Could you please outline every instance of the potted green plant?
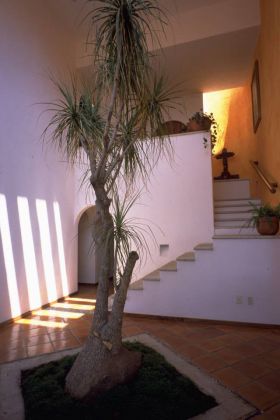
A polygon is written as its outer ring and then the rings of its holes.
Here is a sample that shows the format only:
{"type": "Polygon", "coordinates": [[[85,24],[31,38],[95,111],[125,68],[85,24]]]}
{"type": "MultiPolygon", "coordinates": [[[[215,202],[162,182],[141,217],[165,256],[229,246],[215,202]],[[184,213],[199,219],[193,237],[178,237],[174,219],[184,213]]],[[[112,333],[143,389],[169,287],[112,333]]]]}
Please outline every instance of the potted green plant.
{"type": "Polygon", "coordinates": [[[252,207],[252,216],[249,222],[249,226],[257,227],[256,228],[259,234],[264,235],[276,235],[279,230],[280,208],[280,204],[274,207],[270,205],[266,204],[262,206],[258,206],[250,202],[250,204],[252,207]]]}
{"type": "Polygon", "coordinates": [[[194,131],[203,131],[210,130],[212,124],[216,123],[213,113],[207,113],[200,110],[201,111],[197,112],[191,116],[187,124],[187,130],[191,132],[194,131]]]}
{"type": "MultiPolygon", "coordinates": [[[[189,132],[202,131],[206,131],[210,130],[211,142],[211,148],[213,149],[216,143],[217,139],[217,134],[218,126],[217,122],[214,117],[213,113],[207,113],[200,110],[201,111],[195,113],[189,120],[187,124],[187,131],[189,132]]],[[[207,141],[208,140],[204,139],[204,147],[207,147],[207,141]]]]}

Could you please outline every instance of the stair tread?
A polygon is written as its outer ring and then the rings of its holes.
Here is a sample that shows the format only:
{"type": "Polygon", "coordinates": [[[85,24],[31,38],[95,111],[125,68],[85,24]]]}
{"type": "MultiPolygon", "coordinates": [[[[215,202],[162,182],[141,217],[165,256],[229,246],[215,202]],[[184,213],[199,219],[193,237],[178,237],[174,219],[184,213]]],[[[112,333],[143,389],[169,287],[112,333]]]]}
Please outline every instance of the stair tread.
{"type": "Polygon", "coordinates": [[[153,281],[159,281],[160,279],[160,271],[158,270],[156,270],[152,272],[147,275],[143,278],[144,280],[153,281]]]}
{"type": "Polygon", "coordinates": [[[176,261],[171,261],[160,268],[160,271],[177,271],[177,265],[176,261]]]}
{"type": "Polygon", "coordinates": [[[214,234],[213,239],[280,239],[280,235],[269,235],[251,234],[245,234],[241,235],[237,234],[221,234],[219,235],[215,235],[214,234]]]}
{"type": "MultiPolygon", "coordinates": [[[[252,213],[253,209],[251,210],[242,210],[240,209],[244,206],[240,206],[235,210],[221,210],[223,211],[215,209],[215,214],[227,214],[244,213],[248,214],[252,213]]],[[[223,208],[225,207],[221,207],[219,208],[223,208]]],[[[228,206],[231,207],[233,206],[228,206]]]]}
{"type": "Polygon", "coordinates": [[[177,261],[195,261],[195,253],[193,252],[187,252],[181,255],[177,258],[177,261]]]}
{"type": "Polygon", "coordinates": [[[194,248],[194,250],[213,250],[213,244],[211,243],[201,243],[197,245],[194,248]]]}
{"type": "Polygon", "coordinates": [[[143,290],[144,286],[143,288],[143,280],[141,279],[139,280],[138,280],[130,284],[129,289],[130,290],[143,290]]]}
{"type": "Polygon", "coordinates": [[[259,199],[253,199],[250,197],[246,197],[248,198],[229,198],[221,199],[217,199],[213,200],[216,202],[227,201],[253,201],[251,202],[255,201],[259,201],[259,199]]]}

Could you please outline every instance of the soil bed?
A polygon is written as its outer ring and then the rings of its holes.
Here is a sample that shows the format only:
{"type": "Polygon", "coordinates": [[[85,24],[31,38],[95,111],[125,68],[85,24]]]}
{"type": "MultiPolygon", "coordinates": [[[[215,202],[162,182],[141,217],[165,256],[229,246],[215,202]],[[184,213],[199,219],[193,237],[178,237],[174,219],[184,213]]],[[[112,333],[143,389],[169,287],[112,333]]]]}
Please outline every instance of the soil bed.
{"type": "Polygon", "coordinates": [[[187,378],[183,376],[158,353],[150,348],[138,343],[125,343],[126,347],[132,350],[141,351],[143,358],[142,365],[135,379],[130,383],[118,386],[97,399],[91,404],[86,404],[72,398],[64,392],[64,385],[65,377],[71,367],[76,356],[67,356],[62,359],[42,365],[33,369],[23,371],[21,381],[22,390],[25,404],[25,420],[61,420],[65,419],[94,420],[144,420],[171,420],[184,420],[204,412],[218,405],[212,396],[205,395],[187,378]]]}

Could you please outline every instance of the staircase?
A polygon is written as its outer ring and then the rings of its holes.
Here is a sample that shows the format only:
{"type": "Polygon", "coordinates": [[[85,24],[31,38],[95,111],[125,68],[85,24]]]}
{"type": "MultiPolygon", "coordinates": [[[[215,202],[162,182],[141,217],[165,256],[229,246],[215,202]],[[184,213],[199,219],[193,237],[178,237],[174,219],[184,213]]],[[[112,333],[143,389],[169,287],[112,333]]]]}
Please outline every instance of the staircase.
{"type": "Polygon", "coordinates": [[[249,192],[249,180],[236,180],[234,181],[219,181],[214,183],[215,225],[213,241],[209,243],[200,243],[191,250],[181,255],[175,260],[164,265],[143,278],[131,284],[128,291],[125,312],[132,313],[190,318],[257,323],[280,324],[280,281],[279,277],[280,267],[280,245],[279,236],[273,237],[260,236],[255,230],[244,226],[250,217],[251,207],[249,202],[253,201],[257,205],[261,204],[259,200],[251,200],[249,192]]]}
{"type": "Polygon", "coordinates": [[[253,208],[251,203],[258,207],[261,203],[260,200],[252,199],[250,197],[250,191],[249,180],[245,180],[216,181],[214,183],[214,238],[231,237],[243,237],[255,235],[258,235],[256,229],[250,225],[250,220],[252,216],[252,212],[253,208]]]}

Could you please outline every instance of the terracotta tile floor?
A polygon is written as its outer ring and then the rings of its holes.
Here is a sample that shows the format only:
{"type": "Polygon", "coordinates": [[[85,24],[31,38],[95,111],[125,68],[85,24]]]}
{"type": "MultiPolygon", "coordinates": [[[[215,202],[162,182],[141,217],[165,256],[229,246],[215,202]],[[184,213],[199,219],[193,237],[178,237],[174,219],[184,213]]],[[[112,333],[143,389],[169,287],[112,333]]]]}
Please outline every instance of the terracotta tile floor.
{"type": "MultiPolygon", "coordinates": [[[[260,413],[256,418],[271,420],[280,419],[280,328],[257,327],[197,321],[184,321],[132,316],[127,315],[124,319],[123,332],[124,337],[145,332],[152,335],[169,346],[179,354],[213,376],[229,388],[243,397],[259,409],[260,413]]],[[[81,286],[78,293],[46,309],[35,311],[32,315],[21,319],[10,325],[0,326],[0,363],[68,348],[81,346],[87,337],[91,319],[91,313],[94,308],[96,291],[95,286],[81,286]]]]}

